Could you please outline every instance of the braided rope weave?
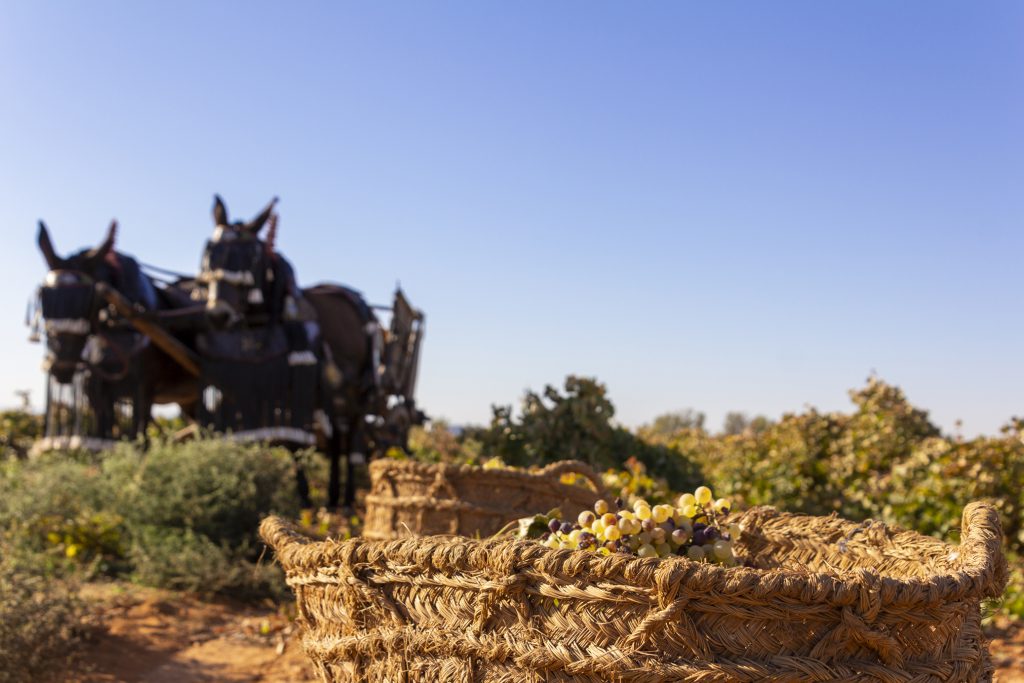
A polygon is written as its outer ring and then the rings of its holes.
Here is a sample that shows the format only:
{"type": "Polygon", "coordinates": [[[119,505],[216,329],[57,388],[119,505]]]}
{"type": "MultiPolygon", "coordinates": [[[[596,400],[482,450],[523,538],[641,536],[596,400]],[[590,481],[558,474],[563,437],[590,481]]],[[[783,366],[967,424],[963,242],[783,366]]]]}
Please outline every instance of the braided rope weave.
{"type": "Polygon", "coordinates": [[[564,515],[574,517],[582,510],[590,508],[603,491],[600,479],[587,464],[577,461],[560,461],[536,471],[508,468],[486,469],[477,466],[437,464],[381,459],[370,464],[371,489],[366,498],[367,509],[363,534],[366,538],[378,540],[407,535],[454,534],[483,537],[492,535],[511,521],[558,507],[564,515]],[[580,474],[591,482],[593,489],[561,483],[560,476],[566,473],[580,474]]]}
{"type": "Polygon", "coordinates": [[[652,559],[548,549],[537,543],[507,539],[475,540],[457,537],[423,537],[382,542],[360,540],[311,542],[277,517],[263,520],[260,535],[274,548],[297,598],[304,648],[323,681],[461,681],[468,682],[558,681],[827,682],[939,683],[992,680],[992,667],[980,626],[980,600],[1000,595],[1007,579],[1000,524],[993,507],[974,502],[964,509],[961,546],[878,524],[856,524],[837,518],[785,514],[761,506],[736,517],[743,530],[735,552],[750,566],[731,569],[682,559],[652,559]]]}

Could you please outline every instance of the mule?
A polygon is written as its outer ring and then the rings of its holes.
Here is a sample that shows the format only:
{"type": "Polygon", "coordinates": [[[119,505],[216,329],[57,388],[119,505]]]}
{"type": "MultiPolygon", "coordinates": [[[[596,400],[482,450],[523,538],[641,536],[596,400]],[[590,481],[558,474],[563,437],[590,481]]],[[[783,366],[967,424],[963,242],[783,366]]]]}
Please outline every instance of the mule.
{"type": "Polygon", "coordinates": [[[80,371],[84,371],[85,393],[96,419],[89,436],[109,439],[114,436],[116,417],[114,404],[125,399],[132,402],[132,419],[124,435],[133,438],[145,434],[154,404],[177,403],[186,414],[192,413],[198,397],[198,386],[194,378],[143,335],[131,328],[117,323],[97,291],[97,283],[104,283],[121,294],[138,308],[149,311],[178,306],[182,295],[157,288],[132,256],[114,250],[117,224],[113,221],[104,240],[99,246],[62,257],[57,254],[45,224],[40,220],[37,241],[49,271],[40,290],[41,312],[46,333],[47,355],[43,365],[49,377],[59,385],[70,385],[80,371]]]}
{"type": "Polygon", "coordinates": [[[216,195],[213,208],[214,233],[204,249],[199,280],[208,286],[207,309],[211,326],[223,330],[252,329],[277,325],[287,328],[292,357],[309,349],[321,369],[316,401],[321,415],[322,449],[329,459],[328,506],[336,507],[341,497],[341,456],[345,458],[344,506],[350,508],[354,501],[354,466],[366,461],[367,453],[390,444],[404,448],[409,427],[388,418],[388,394],[381,389],[378,373],[382,347],[381,327],[372,309],[356,291],[338,285],[320,284],[303,290],[297,286],[292,265],[274,247],[278,219],[274,211],[276,198],[250,222],[231,222],[222,199],[216,195]],[[266,225],[270,225],[265,240],[259,236],[266,225]]]}

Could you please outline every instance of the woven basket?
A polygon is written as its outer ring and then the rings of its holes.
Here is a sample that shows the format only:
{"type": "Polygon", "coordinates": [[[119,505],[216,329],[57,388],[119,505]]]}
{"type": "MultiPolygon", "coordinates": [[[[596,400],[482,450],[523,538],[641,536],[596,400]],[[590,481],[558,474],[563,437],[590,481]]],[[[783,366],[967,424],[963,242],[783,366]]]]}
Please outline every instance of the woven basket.
{"type": "Polygon", "coordinates": [[[735,548],[739,557],[755,567],[726,568],[674,558],[661,560],[548,549],[535,542],[495,539],[480,541],[457,537],[425,537],[393,541],[310,542],[277,518],[264,519],[260,534],[275,551],[296,594],[305,650],[324,681],[638,681],[787,681],[869,681],[929,683],[991,680],[992,668],[980,626],[980,600],[1000,595],[1007,579],[998,515],[990,505],[973,503],[963,512],[963,539],[960,547],[879,524],[854,524],[841,519],[784,514],[758,507],[737,518],[744,531],[735,548]]]}
{"type": "Polygon", "coordinates": [[[560,461],[535,471],[511,468],[486,469],[476,466],[438,464],[382,459],[370,464],[371,488],[366,497],[366,512],[363,536],[370,539],[389,539],[410,535],[451,534],[480,537],[492,536],[510,522],[522,517],[560,508],[564,516],[575,517],[582,509],[590,508],[604,491],[599,478],[589,466],[579,461],[560,461]],[[572,484],[562,484],[559,478],[566,473],[580,474],[594,485],[594,489],[572,484]]]}

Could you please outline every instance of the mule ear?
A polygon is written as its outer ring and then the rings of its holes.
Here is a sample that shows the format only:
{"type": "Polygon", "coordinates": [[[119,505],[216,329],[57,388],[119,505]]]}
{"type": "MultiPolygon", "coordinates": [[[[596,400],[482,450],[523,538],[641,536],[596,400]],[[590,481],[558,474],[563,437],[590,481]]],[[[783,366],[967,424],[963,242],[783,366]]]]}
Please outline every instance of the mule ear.
{"type": "Polygon", "coordinates": [[[251,221],[245,225],[245,229],[254,235],[258,234],[273,212],[273,210],[279,198],[274,197],[260,214],[259,214],[251,221]]]}
{"type": "Polygon", "coordinates": [[[37,242],[40,249],[48,266],[51,270],[55,270],[61,267],[63,260],[57,255],[53,246],[47,229],[44,222],[41,219],[38,224],[39,228],[37,236],[37,242]]]}
{"type": "Polygon", "coordinates": [[[216,226],[228,225],[228,217],[227,210],[219,194],[215,194],[214,199],[214,203],[212,211],[215,225],[216,226]]]}
{"type": "Polygon", "coordinates": [[[103,243],[96,248],[95,255],[100,258],[103,258],[112,251],[115,243],[118,224],[115,218],[111,223],[109,227],[107,236],[103,243]]]}
{"type": "Polygon", "coordinates": [[[263,244],[268,255],[272,255],[274,252],[277,233],[277,228],[279,219],[279,215],[275,212],[269,217],[269,224],[267,234],[263,244]]]}

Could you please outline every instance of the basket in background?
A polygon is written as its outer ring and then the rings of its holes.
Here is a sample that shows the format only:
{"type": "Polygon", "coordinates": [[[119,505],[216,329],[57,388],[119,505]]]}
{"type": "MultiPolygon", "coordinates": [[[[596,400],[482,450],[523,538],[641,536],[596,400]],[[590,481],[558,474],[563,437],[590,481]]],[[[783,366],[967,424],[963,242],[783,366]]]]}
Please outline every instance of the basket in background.
{"type": "Polygon", "coordinates": [[[488,468],[466,465],[434,464],[384,458],[370,463],[371,486],[366,498],[366,511],[363,536],[370,539],[389,539],[407,535],[453,534],[482,538],[492,535],[516,519],[559,508],[564,516],[574,517],[582,510],[589,509],[604,492],[600,479],[587,464],[577,461],[560,461],[537,470],[526,470],[512,467],[488,468]],[[590,486],[562,483],[564,474],[575,474],[589,482],[590,486]]]}

